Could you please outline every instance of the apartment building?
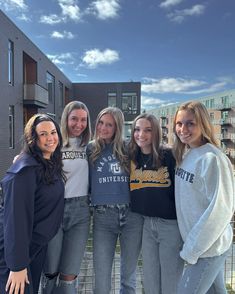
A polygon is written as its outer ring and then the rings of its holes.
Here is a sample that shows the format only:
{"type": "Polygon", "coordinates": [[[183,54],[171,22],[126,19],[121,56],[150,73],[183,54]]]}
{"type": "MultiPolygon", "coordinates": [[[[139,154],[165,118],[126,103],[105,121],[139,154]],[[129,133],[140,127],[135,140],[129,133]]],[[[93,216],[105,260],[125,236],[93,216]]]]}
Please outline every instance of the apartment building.
{"type": "MultiPolygon", "coordinates": [[[[214,126],[215,133],[217,138],[220,142],[221,147],[230,159],[235,169],[235,89],[230,90],[208,96],[202,97],[197,98],[196,100],[201,101],[207,108],[214,126]]],[[[174,114],[181,103],[178,103],[149,110],[148,112],[153,114],[159,119],[162,130],[162,140],[164,144],[172,145],[174,140],[173,129],[173,122],[174,114]]]]}
{"type": "Polygon", "coordinates": [[[72,83],[22,31],[0,10],[0,89],[1,87],[0,99],[0,179],[4,175],[7,169],[10,165],[15,155],[20,152],[24,125],[33,114],[38,113],[46,113],[54,117],[57,122],[60,122],[62,112],[65,105],[72,100],[81,100],[88,106],[93,124],[98,113],[103,108],[109,106],[116,106],[123,110],[126,122],[126,137],[130,132],[130,123],[136,115],[140,114],[140,92],[141,86],[139,82],[107,83],[72,83]]]}

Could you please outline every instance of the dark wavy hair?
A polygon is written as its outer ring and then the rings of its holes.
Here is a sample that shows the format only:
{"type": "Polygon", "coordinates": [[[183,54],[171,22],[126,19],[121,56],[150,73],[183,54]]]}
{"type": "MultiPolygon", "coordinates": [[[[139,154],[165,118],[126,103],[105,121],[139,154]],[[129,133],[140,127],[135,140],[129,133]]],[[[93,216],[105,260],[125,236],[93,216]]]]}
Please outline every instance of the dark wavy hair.
{"type": "Polygon", "coordinates": [[[28,154],[32,156],[41,164],[41,168],[40,172],[44,182],[48,184],[54,183],[54,175],[56,174],[62,177],[65,182],[66,178],[63,172],[63,168],[61,151],[62,143],[62,138],[59,125],[55,122],[53,118],[45,114],[36,114],[30,118],[26,125],[24,130],[23,145],[23,152],[28,154]],[[40,123],[46,121],[52,122],[55,126],[58,135],[59,141],[57,146],[50,158],[50,160],[44,159],[42,152],[37,143],[38,137],[36,130],[36,126],[40,123]]]}

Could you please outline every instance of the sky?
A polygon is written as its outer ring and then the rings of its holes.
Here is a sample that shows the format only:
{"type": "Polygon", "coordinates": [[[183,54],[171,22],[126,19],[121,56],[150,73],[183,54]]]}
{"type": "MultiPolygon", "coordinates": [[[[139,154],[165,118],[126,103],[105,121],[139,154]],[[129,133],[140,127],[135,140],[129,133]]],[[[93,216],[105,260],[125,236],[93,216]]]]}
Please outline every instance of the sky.
{"type": "Polygon", "coordinates": [[[141,93],[142,109],[148,109],[196,98],[207,96],[235,88],[235,0],[92,0],[0,0],[0,8],[32,41],[35,45],[55,63],[72,82],[125,82],[134,81],[141,82],[141,93]]]}

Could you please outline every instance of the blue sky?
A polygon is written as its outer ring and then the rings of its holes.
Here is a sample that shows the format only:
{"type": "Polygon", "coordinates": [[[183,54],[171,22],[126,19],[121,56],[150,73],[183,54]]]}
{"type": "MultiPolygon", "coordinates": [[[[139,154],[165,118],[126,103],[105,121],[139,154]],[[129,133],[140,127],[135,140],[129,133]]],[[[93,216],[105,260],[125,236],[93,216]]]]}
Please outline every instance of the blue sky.
{"type": "Polygon", "coordinates": [[[235,0],[92,0],[0,0],[0,6],[3,11],[66,75],[72,82],[101,82],[140,81],[142,85],[142,105],[144,109],[209,95],[226,90],[235,89],[235,0]]]}

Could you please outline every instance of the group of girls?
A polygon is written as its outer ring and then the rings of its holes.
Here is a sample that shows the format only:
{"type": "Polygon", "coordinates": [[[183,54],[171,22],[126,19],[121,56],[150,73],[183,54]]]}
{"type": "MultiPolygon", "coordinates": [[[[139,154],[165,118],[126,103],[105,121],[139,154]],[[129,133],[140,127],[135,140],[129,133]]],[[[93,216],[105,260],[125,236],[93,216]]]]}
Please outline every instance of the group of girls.
{"type": "MultiPolygon", "coordinates": [[[[89,111],[82,102],[74,101],[66,105],[61,119],[63,172],[58,169],[66,178],[64,200],[64,214],[57,233],[53,232],[47,239],[48,245],[47,251],[43,250],[44,262],[42,283],[42,293],[73,294],[77,293],[79,272],[88,237],[90,224],[90,212],[93,211],[93,254],[95,278],[94,294],[109,294],[111,290],[111,274],[116,245],[119,239],[121,256],[120,277],[120,294],[136,294],[136,269],[139,255],[142,248],[144,287],[146,294],[202,294],[209,293],[222,294],[226,293],[223,276],[223,266],[231,244],[233,235],[230,223],[234,210],[234,184],[232,167],[228,159],[217,146],[208,112],[200,102],[190,102],[181,106],[176,113],[174,120],[175,143],[172,150],[161,145],[161,132],[158,120],[152,114],[140,114],[133,122],[130,142],[127,144],[123,139],[124,116],[120,109],[113,107],[104,108],[97,116],[93,141],[89,143],[91,134],[89,111]]],[[[12,273],[25,268],[12,267],[8,257],[5,262],[5,278],[0,280],[1,285],[6,285],[6,294],[10,287],[11,293],[35,293],[21,290],[35,279],[32,273],[30,282],[26,271],[26,280],[11,279],[12,273]]],[[[29,273],[35,258],[34,254],[26,266],[29,273]]],[[[0,275],[3,267],[0,263],[0,275]]],[[[33,288],[38,287],[38,281],[33,288]]],[[[17,260],[18,256],[10,259],[17,260]]]]}

